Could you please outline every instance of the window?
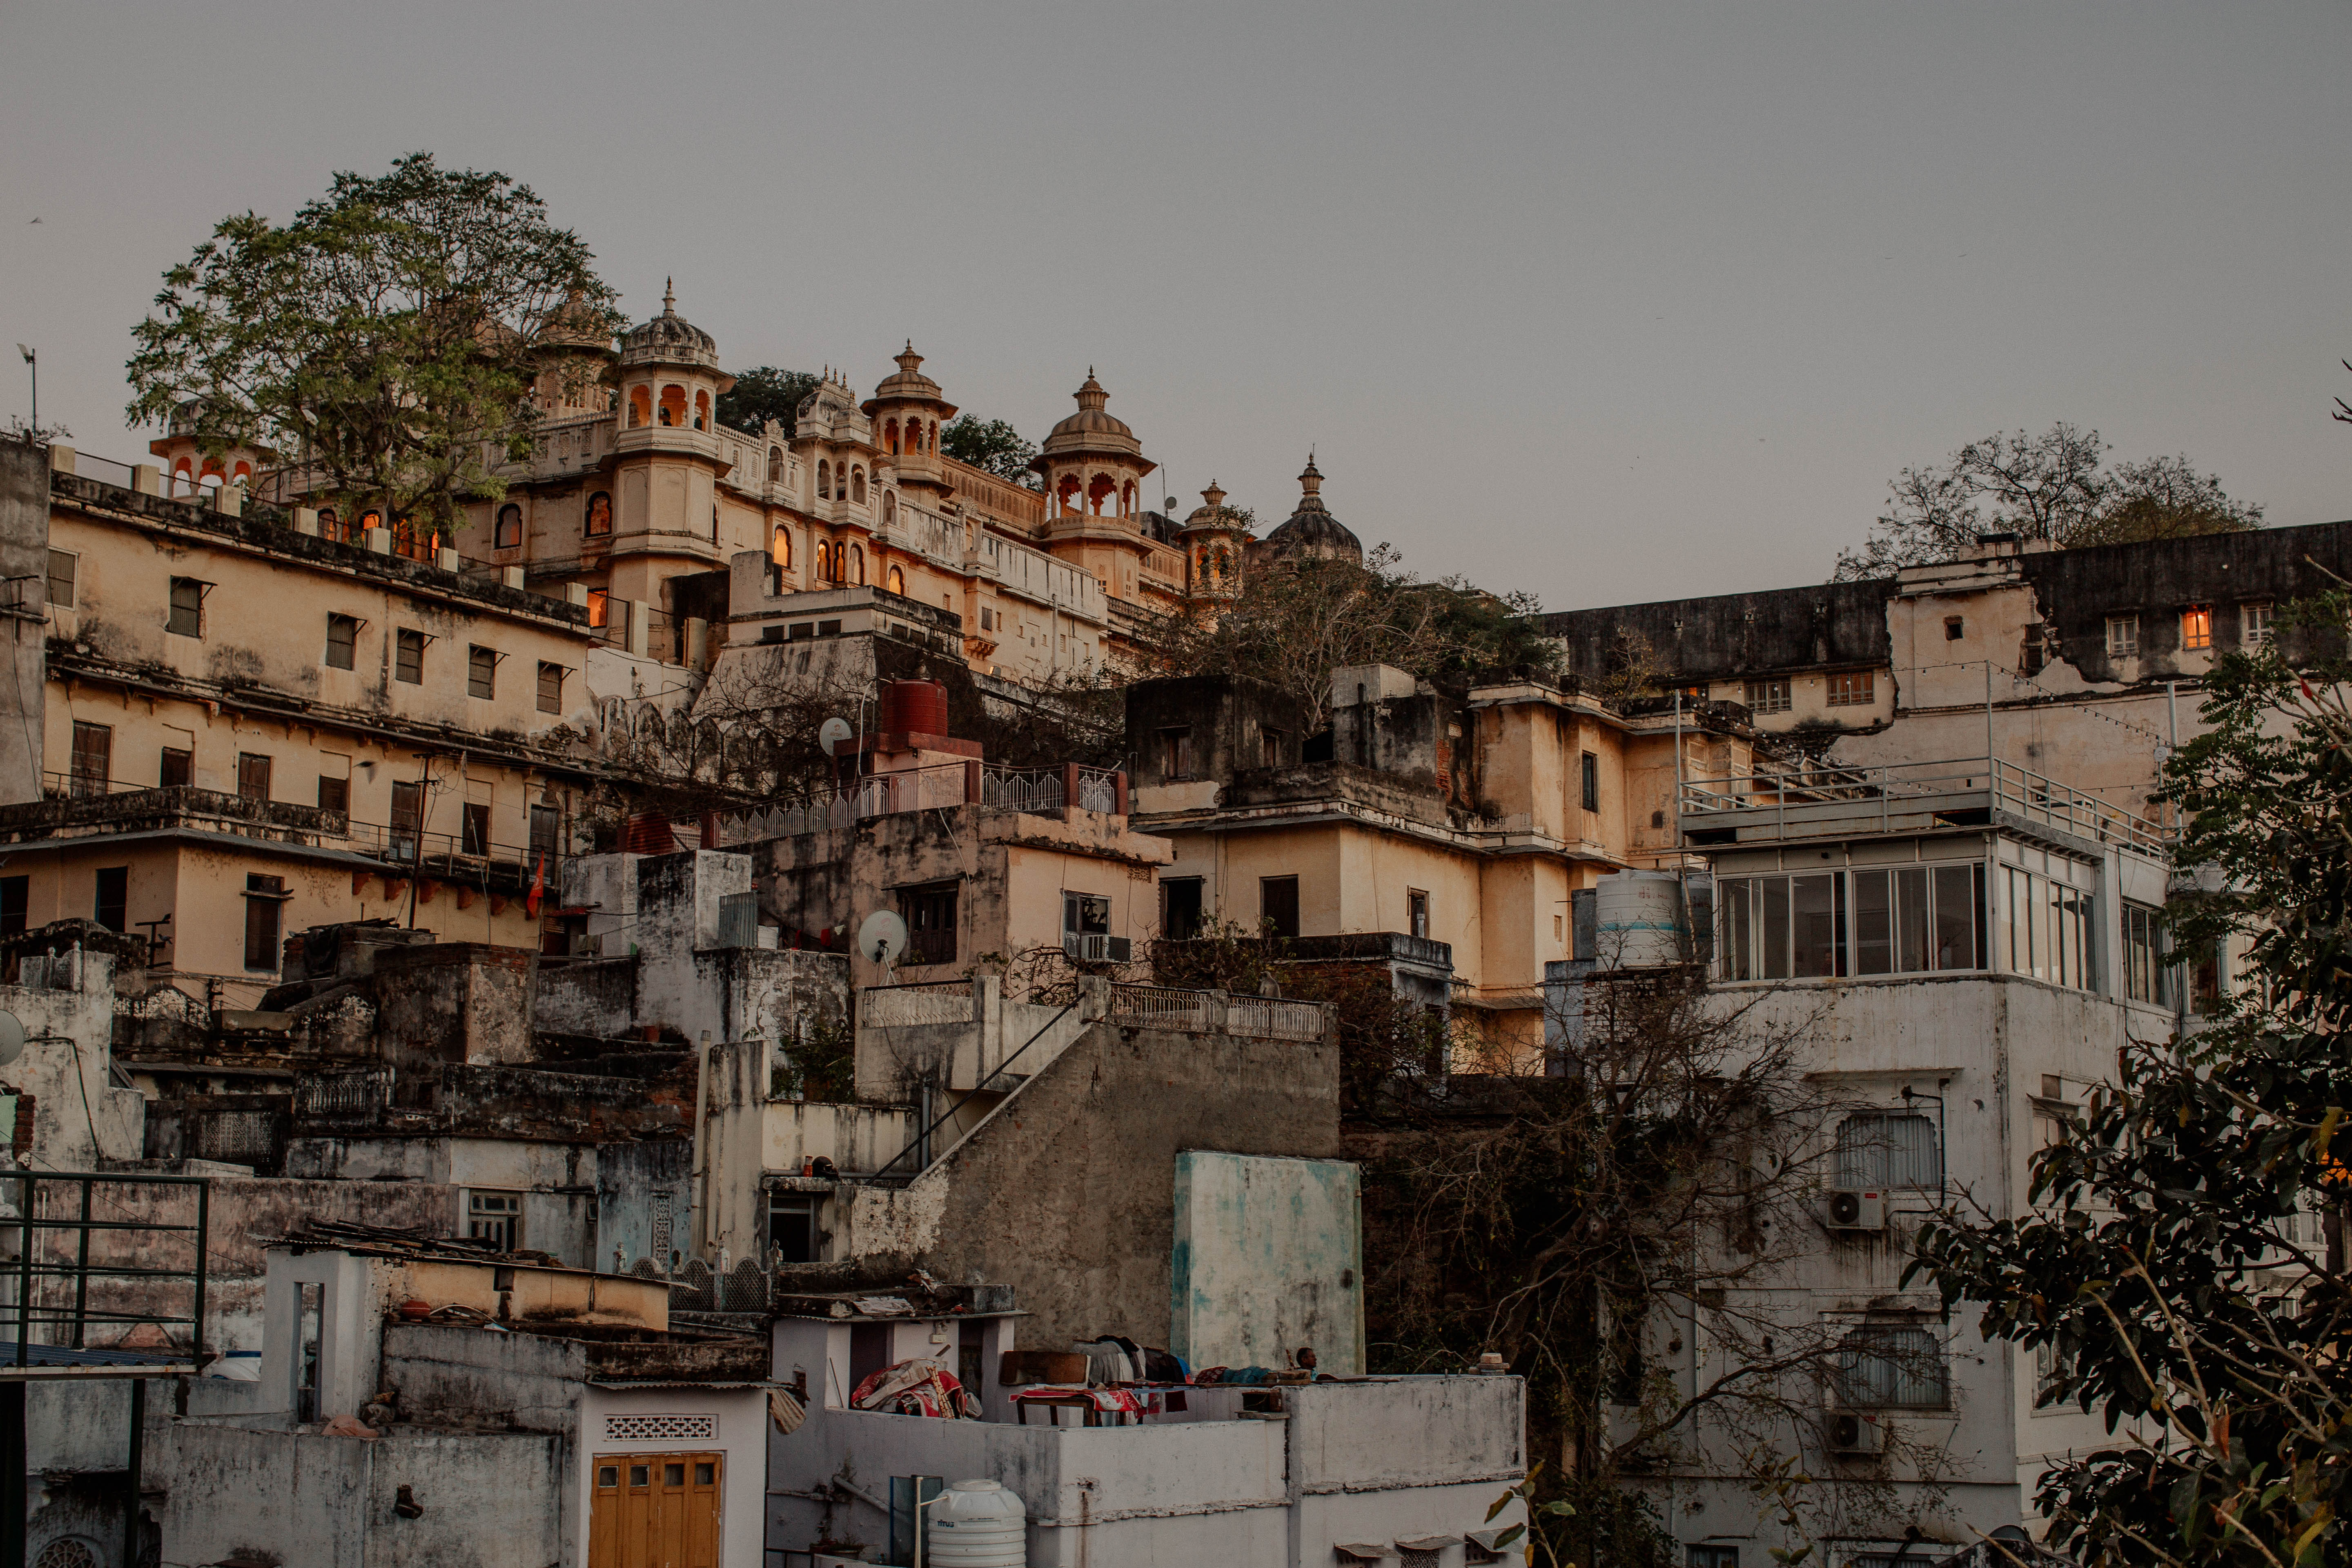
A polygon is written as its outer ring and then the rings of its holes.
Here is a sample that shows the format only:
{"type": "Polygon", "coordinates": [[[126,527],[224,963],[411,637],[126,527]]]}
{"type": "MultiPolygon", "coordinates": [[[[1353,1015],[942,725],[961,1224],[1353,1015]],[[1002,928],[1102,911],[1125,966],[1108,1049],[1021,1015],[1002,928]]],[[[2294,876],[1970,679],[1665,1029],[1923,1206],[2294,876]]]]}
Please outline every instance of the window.
{"type": "Polygon", "coordinates": [[[767,482],[772,485],[781,481],[783,476],[783,455],[781,447],[772,446],[768,451],[767,482]]]}
{"type": "Polygon", "coordinates": [[[20,933],[27,928],[29,906],[29,875],[0,878],[0,935],[20,933]]]}
{"type": "Polygon", "coordinates": [[[166,629],[170,634],[193,637],[201,637],[202,609],[205,584],[195,579],[184,577],[173,577],[170,583],[170,598],[166,629]]]}
{"type": "Polygon", "coordinates": [[[1277,730],[1268,729],[1262,731],[1261,763],[1263,767],[1273,768],[1283,765],[1286,733],[1277,730]]]}
{"type": "Polygon", "coordinates": [[[328,668],[350,670],[355,668],[355,644],[361,623],[356,617],[340,614],[330,614],[327,618],[327,632],[325,663],[328,668]]]}
{"type": "Polygon", "coordinates": [[[481,857],[489,854],[491,806],[487,802],[467,802],[462,808],[462,853],[468,856],[481,857]]]}
{"type": "Polygon", "coordinates": [[[1407,928],[1409,934],[1416,938],[1427,939],[1429,935],[1429,894],[1424,890],[1408,889],[1406,898],[1407,909],[1407,928]]]}
{"type": "Polygon", "coordinates": [[[1191,730],[1187,728],[1172,728],[1160,731],[1162,779],[1168,781],[1190,780],[1194,776],[1194,761],[1191,730]]]}
{"type": "Polygon", "coordinates": [[[1300,933],[1298,879],[1296,876],[1261,879],[1261,921],[1271,935],[1295,940],[1300,933]]]}
{"type": "Polygon", "coordinates": [[[487,1244],[491,1251],[515,1253],[523,1244],[522,1196],[520,1193],[471,1191],[468,1194],[467,1237],[487,1244]]]}
{"type": "Polygon", "coordinates": [[[1587,812],[1598,812],[1600,808],[1599,760],[1595,753],[1587,752],[1580,754],[1580,807],[1587,812]]]}
{"type": "Polygon", "coordinates": [[[1939,1409],[1947,1404],[1946,1368],[1940,1346],[1929,1330],[1905,1326],[1866,1325],[1857,1329],[1841,1342],[1836,1380],[1841,1399],[1850,1407],[1939,1409]]]}
{"type": "Polygon", "coordinates": [[[810,1194],[772,1193],[770,1197],[768,1237],[771,1259],[779,1265],[821,1262],[818,1226],[819,1196],[810,1194]]]}
{"type": "Polygon", "coordinates": [[[537,710],[542,713],[560,714],[562,710],[562,689],[566,669],[559,664],[541,660],[538,666],[537,689],[537,710]]]}
{"type": "Polygon", "coordinates": [[[1961,640],[1965,634],[1965,621],[1963,616],[1955,616],[1946,617],[1944,623],[1945,637],[1948,641],[1961,640]]]}
{"type": "Polygon", "coordinates": [[[2129,999],[2161,1005],[2169,1005],[2168,973],[2165,963],[2160,911],[2149,907],[2126,901],[2122,907],[2122,954],[2126,996],[2129,999]]]}
{"type": "Polygon", "coordinates": [[[853,544],[849,547],[851,561],[849,581],[856,585],[866,585],[865,559],[861,546],[853,544]]]}
{"type": "Polygon", "coordinates": [[[903,570],[894,564],[889,569],[887,575],[887,591],[895,595],[905,595],[906,584],[903,570]]]}
{"type": "Polygon", "coordinates": [[[2036,622],[2023,628],[2021,652],[2020,673],[2029,678],[2038,675],[2046,665],[2048,653],[2048,639],[2043,626],[2036,622]]]}
{"type": "Polygon", "coordinates": [[[952,882],[902,890],[899,895],[900,910],[908,927],[909,939],[905,960],[911,964],[952,963],[957,957],[958,885],[952,882]]]}
{"type": "Polygon", "coordinates": [[[75,607],[78,558],[74,553],[51,548],[47,552],[47,605],[51,608],[70,609],[75,607]]]}
{"type": "Polygon", "coordinates": [[[470,645],[468,651],[468,694],[474,699],[489,700],[494,699],[496,673],[499,657],[495,650],[478,645],[470,645]]]}
{"type": "Polygon", "coordinates": [[[423,632],[408,628],[399,628],[396,634],[394,678],[404,683],[421,684],[423,657],[427,638],[423,632]]]}
{"type": "Polygon", "coordinates": [[[1162,935],[1170,940],[1191,940],[1198,935],[1202,927],[1203,911],[1203,879],[1199,878],[1173,879],[1162,883],[1162,935]]]}
{"type": "Polygon", "coordinates": [[[282,877],[249,874],[246,878],[246,937],[244,964],[246,971],[276,973],[279,968],[281,910],[287,896],[282,877]]]}
{"type": "Polygon", "coordinates": [[[2255,602],[2242,605],[2241,621],[2241,641],[2246,647],[2257,647],[2266,645],[2272,638],[2275,607],[2269,602],[2255,602]]]}
{"type": "Polygon", "coordinates": [[[862,467],[856,467],[852,468],[852,493],[851,498],[854,503],[863,505],[866,500],[866,478],[862,467]]]}
{"type": "Polygon", "coordinates": [[[1788,712],[1791,706],[1791,684],[1787,679],[1769,679],[1746,682],[1746,701],[1752,713],[1759,715],[1788,712]]]}
{"type": "Polygon", "coordinates": [[[535,860],[541,857],[551,858],[558,854],[562,813],[561,806],[550,805],[534,805],[530,809],[530,849],[535,860]]]}
{"type": "Polygon", "coordinates": [[[238,760],[237,792],[240,798],[248,802],[268,803],[271,797],[272,758],[264,754],[240,753],[238,760]]]}
{"type": "Polygon", "coordinates": [[[1869,670],[1836,672],[1829,677],[1827,704],[1832,707],[1869,706],[1874,704],[1874,672],[1869,670]]]}
{"type": "Polygon", "coordinates": [[[1837,1132],[1837,1187],[1842,1190],[1883,1191],[1897,1188],[1937,1190],[1942,1186],[1942,1167],[1935,1121],[1929,1116],[1913,1111],[1860,1111],[1844,1118],[1837,1132]]]}
{"type": "Polygon", "coordinates": [[[519,547],[521,542],[522,515],[520,504],[507,503],[499,508],[495,520],[493,545],[494,549],[510,549],[519,547]]]}
{"type": "Polygon", "coordinates": [[[1987,968],[1982,867],[1973,862],[1837,872],[1722,879],[1717,888],[1717,951],[1719,977],[1733,980],[1839,977],[1987,968]]]}
{"type": "Polygon", "coordinates": [[[816,469],[816,495],[821,500],[830,500],[831,467],[829,459],[820,458],[816,469]]]}
{"type": "Polygon", "coordinates": [[[163,747],[160,752],[158,787],[166,788],[190,787],[193,783],[193,752],[184,748],[163,747]]]}
{"type": "Polygon", "coordinates": [[[1066,891],[1064,896],[1065,916],[1063,929],[1065,936],[1108,936],[1110,907],[1108,897],[1066,891]]]}
{"type": "Polygon", "coordinates": [[[775,531],[772,551],[772,558],[781,571],[791,571],[793,561],[793,552],[791,534],[788,529],[780,526],[775,531]]]}
{"type": "Polygon", "coordinates": [[[298,1424],[312,1424],[320,1420],[320,1394],[324,1285],[320,1283],[297,1283],[296,1352],[291,1366],[294,1414],[298,1424]]]}
{"type": "Polygon", "coordinates": [[[2139,652],[2139,621],[2137,616],[2106,616],[2105,623],[2105,642],[2107,654],[2111,658],[2136,658],[2139,652]]]}
{"type": "Polygon", "coordinates": [[[1739,1568],[1738,1549],[1734,1545],[1694,1544],[1686,1547],[1685,1568],[1739,1568]]]}
{"type": "Polygon", "coordinates": [[[395,781],[391,787],[391,840],[393,852],[396,858],[404,861],[412,860],[416,857],[418,837],[422,831],[425,787],[421,781],[395,781]]]}
{"type": "Polygon", "coordinates": [[[128,867],[100,868],[96,872],[93,918],[97,923],[117,932],[127,932],[127,900],[128,867]]]}
{"type": "Polygon", "coordinates": [[[2087,989],[2091,983],[2088,966],[2090,894],[2056,879],[2014,868],[2004,868],[2004,917],[2008,925],[2007,966],[2010,971],[2064,986],[2087,989]]]}
{"type": "Polygon", "coordinates": [[[982,631],[995,630],[994,620],[994,612],[992,606],[982,605],[980,610],[980,626],[982,631]]]}
{"type": "Polygon", "coordinates": [[[599,491],[590,497],[585,512],[584,530],[586,535],[592,538],[607,537],[612,533],[613,524],[611,498],[608,493],[599,491]]]}
{"type": "Polygon", "coordinates": [[[72,731],[69,793],[73,798],[102,797],[109,792],[110,778],[111,727],[76,721],[72,731]]]}
{"type": "Polygon", "coordinates": [[[318,780],[317,795],[317,809],[345,815],[349,812],[349,778],[320,775],[318,780]]]}
{"type": "Polygon", "coordinates": [[[2181,645],[2184,649],[2210,649],[2212,643],[2211,607],[2205,605],[2193,605],[2184,609],[2181,614],[2181,645]]]}

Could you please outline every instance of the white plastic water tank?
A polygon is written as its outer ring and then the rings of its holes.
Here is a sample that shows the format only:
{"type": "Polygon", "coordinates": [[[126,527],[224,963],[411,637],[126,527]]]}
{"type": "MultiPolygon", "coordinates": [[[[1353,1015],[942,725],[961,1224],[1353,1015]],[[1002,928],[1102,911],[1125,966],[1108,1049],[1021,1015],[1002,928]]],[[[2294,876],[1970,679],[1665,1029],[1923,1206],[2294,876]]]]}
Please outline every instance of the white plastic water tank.
{"type": "Polygon", "coordinates": [[[1594,955],[1601,968],[1643,968],[1679,963],[1684,957],[1681,926],[1682,900],[1679,879],[1672,873],[1627,870],[1604,875],[1597,883],[1595,914],[1599,952],[1594,955]]]}
{"type": "Polygon", "coordinates": [[[1025,1568],[1025,1514],[1019,1498],[996,1481],[978,1479],[951,1482],[928,1509],[930,1521],[926,1559],[937,1568],[1025,1568]]]}

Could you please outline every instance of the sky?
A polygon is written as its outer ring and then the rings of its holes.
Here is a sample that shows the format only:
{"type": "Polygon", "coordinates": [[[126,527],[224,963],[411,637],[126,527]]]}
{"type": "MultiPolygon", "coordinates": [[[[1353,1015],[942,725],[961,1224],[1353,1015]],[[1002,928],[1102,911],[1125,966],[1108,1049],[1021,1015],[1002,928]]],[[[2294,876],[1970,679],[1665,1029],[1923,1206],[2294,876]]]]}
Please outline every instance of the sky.
{"type": "MultiPolygon", "coordinates": [[[[0,25],[0,339],[38,348],[42,421],[66,423],[80,449],[127,461],[147,438],[124,427],[122,365],[161,274],[235,211],[287,217],[341,168],[377,174],[406,151],[516,175],[589,242],[633,318],[658,312],[665,278],[730,367],[837,365],[869,390],[909,337],[952,401],[1042,439],[1091,366],[1184,510],[1213,479],[1269,526],[1289,513],[1310,447],[1336,516],[1425,576],[1456,575],[1559,609],[1818,582],[1868,530],[1894,475],[1997,429],[2095,426],[2123,458],[2183,452],[2278,525],[2352,518],[2352,429],[2327,417],[2352,388],[2352,5],[2249,3],[1498,4],[701,5],[16,4],[0,25]]],[[[22,362],[0,362],[0,417],[27,412],[22,362]]]]}

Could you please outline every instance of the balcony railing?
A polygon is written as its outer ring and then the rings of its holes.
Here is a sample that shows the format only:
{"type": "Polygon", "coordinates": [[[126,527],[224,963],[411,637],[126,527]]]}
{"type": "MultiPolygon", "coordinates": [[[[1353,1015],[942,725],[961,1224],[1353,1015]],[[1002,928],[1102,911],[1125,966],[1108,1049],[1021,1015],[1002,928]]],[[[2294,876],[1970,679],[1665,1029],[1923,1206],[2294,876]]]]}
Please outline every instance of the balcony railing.
{"type": "Polygon", "coordinates": [[[861,1026],[877,1027],[929,1025],[962,1025],[975,1022],[974,983],[967,980],[868,987],[859,993],[861,1026]]]}
{"type": "Polygon", "coordinates": [[[1307,1041],[1322,1039],[1325,1032],[1325,1009],[1316,1003],[1213,991],[1192,991],[1149,985],[1112,984],[1109,1016],[1114,1022],[1188,1032],[1228,1034],[1251,1037],[1307,1041]]]}
{"type": "Polygon", "coordinates": [[[2158,858],[2167,855],[2171,837],[2160,825],[2123,810],[2111,803],[2001,759],[1976,758],[1866,766],[1822,766],[1685,782],[1679,787],[1678,810],[1684,833],[1769,829],[1772,837],[1819,837],[1834,832],[1905,830],[1927,820],[1961,821],[1960,813],[2000,811],[2021,822],[2084,840],[2113,844],[2158,858]]]}
{"type": "Polygon", "coordinates": [[[1126,805],[1126,777],[1121,771],[1070,763],[1060,769],[1009,769],[977,762],[951,763],[867,775],[836,791],[822,792],[786,805],[722,818],[720,844],[730,847],[845,826],[870,818],[972,805],[1026,812],[1059,811],[1074,801],[1078,809],[1109,815],[1119,813],[1126,805]]]}

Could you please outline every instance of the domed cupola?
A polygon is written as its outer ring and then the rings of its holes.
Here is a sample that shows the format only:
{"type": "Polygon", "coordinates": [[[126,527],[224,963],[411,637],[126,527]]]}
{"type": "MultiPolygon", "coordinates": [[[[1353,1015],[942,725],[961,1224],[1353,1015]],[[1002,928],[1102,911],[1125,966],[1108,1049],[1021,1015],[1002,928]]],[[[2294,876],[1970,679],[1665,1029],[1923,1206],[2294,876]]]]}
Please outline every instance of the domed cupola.
{"type": "Polygon", "coordinates": [[[1079,409],[1054,426],[1030,467],[1045,477],[1050,519],[1109,516],[1131,520],[1138,515],[1139,483],[1158,466],[1141,456],[1139,441],[1128,425],[1106,411],[1108,395],[1090,366],[1087,380],[1074,395],[1079,409]]]}
{"type": "Polygon", "coordinates": [[[1204,504],[1191,513],[1179,531],[1179,543],[1187,554],[1188,594],[1195,599],[1232,599],[1241,591],[1244,552],[1249,536],[1244,514],[1223,504],[1227,494],[1213,481],[1202,494],[1204,504]]]}
{"type": "Polygon", "coordinates": [[[878,384],[874,395],[861,408],[871,423],[874,441],[902,487],[930,492],[935,500],[943,500],[953,490],[939,458],[940,438],[944,426],[954,418],[958,408],[945,400],[939,384],[919,371],[924,357],[913,350],[910,342],[895,359],[899,370],[878,384]]]}
{"type": "Polygon", "coordinates": [[[673,289],[667,279],[663,313],[624,335],[619,361],[623,428],[687,428],[707,432],[715,428],[715,399],[734,385],[735,378],[719,371],[715,339],[677,314],[673,289]]]}
{"type": "Polygon", "coordinates": [[[1303,494],[1295,513],[1266,535],[1265,551],[1276,561],[1306,558],[1345,559],[1360,564],[1363,552],[1358,537],[1332,516],[1319,494],[1322,479],[1310,453],[1308,463],[1299,478],[1303,494]]]}

